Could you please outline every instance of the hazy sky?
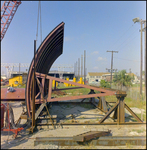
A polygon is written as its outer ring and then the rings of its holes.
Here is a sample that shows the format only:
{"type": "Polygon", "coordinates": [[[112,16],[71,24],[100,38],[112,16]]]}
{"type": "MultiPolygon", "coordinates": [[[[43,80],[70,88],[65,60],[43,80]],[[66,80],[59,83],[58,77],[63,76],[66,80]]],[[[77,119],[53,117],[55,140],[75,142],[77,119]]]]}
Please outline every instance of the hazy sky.
{"type": "MultiPolygon", "coordinates": [[[[118,53],[114,53],[113,68],[119,70],[126,69],[127,72],[129,72],[130,67],[132,72],[139,75],[140,73],[140,34],[139,30],[141,26],[140,27],[140,23],[135,23],[131,20],[137,17],[144,20],[146,19],[146,1],[41,1],[41,11],[42,33],[42,39],[43,39],[59,24],[63,21],[65,24],[64,36],[63,53],[55,62],[53,65],[61,64],[66,65],[70,64],[74,66],[74,63],[84,54],[84,50],[86,50],[86,64],[87,72],[106,72],[106,68],[111,68],[111,53],[105,51],[118,51],[118,53]]],[[[33,57],[34,47],[34,41],[36,38],[37,25],[38,5],[38,1],[23,1],[18,8],[14,17],[1,43],[1,63],[31,63],[33,57]]],[[[37,49],[40,44],[40,25],[38,30],[38,34],[37,49]]],[[[144,61],[144,32],[143,34],[143,63],[144,61]]],[[[1,68],[3,73],[6,68],[1,68]]],[[[14,68],[15,72],[19,68],[14,68]]],[[[1,6],[3,3],[1,1],[1,6]]],[[[144,64],[143,69],[144,71],[144,64]]]]}

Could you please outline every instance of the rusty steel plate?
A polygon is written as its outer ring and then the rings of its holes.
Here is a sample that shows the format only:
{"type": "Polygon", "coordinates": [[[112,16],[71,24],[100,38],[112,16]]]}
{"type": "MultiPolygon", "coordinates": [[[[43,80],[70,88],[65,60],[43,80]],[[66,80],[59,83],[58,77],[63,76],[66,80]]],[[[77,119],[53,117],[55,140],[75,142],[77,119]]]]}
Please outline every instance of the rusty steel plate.
{"type": "Polygon", "coordinates": [[[1,101],[25,101],[25,88],[14,88],[15,91],[13,92],[8,92],[7,88],[1,88],[1,101]]]}
{"type": "MultiPolygon", "coordinates": [[[[58,26],[53,29],[46,37],[39,47],[35,54],[35,61],[36,71],[40,73],[47,74],[48,74],[49,71],[52,65],[57,58],[62,54],[63,50],[63,46],[64,28],[64,22],[61,22],[58,26]]],[[[34,62],[34,58],[33,58],[29,68],[26,85],[25,95],[26,101],[26,105],[28,117],[31,117],[31,105],[33,89],[32,87],[33,83],[33,75],[34,69],[33,71],[34,62]]],[[[39,89],[36,88],[36,93],[39,89]]]]}

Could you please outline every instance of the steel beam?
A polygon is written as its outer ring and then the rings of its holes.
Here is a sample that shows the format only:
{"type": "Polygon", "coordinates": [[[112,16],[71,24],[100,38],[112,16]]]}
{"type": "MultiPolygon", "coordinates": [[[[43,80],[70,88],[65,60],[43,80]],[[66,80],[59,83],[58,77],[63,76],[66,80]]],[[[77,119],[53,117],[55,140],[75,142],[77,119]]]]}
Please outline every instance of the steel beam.
{"type": "Polygon", "coordinates": [[[146,146],[146,136],[103,136],[105,137],[100,137],[97,139],[93,140],[89,142],[78,142],[73,140],[73,137],[36,137],[36,139],[34,141],[34,146],[36,146],[38,144],[55,144],[59,146],[77,146],[82,145],[82,146],[86,145],[85,146],[89,143],[92,145],[99,146],[126,146],[127,144],[131,145],[146,146]]]}

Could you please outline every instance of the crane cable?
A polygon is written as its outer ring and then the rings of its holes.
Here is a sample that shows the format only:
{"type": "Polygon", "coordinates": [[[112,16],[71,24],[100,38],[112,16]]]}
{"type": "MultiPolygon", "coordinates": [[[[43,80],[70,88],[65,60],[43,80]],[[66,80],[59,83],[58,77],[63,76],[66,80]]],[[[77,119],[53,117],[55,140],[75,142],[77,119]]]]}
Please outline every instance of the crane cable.
{"type": "Polygon", "coordinates": [[[38,38],[38,32],[39,18],[39,14],[40,16],[40,34],[41,44],[42,42],[42,30],[41,17],[41,2],[39,0],[38,7],[38,13],[37,22],[37,26],[36,39],[37,42],[38,38]]]}

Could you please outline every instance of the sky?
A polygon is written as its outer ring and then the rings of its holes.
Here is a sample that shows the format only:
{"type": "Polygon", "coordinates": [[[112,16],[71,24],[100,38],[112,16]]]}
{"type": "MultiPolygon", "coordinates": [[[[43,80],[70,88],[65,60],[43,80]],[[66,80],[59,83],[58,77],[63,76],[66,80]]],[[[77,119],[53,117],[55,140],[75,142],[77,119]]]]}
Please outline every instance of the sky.
{"type": "MultiPolygon", "coordinates": [[[[59,56],[57,60],[54,62],[53,66],[63,65],[62,66],[72,65],[73,69],[65,68],[64,71],[74,71],[74,65],[83,54],[84,56],[84,49],[86,52],[86,64],[87,72],[107,72],[106,68],[111,69],[111,57],[112,53],[106,51],[118,51],[118,53],[113,53],[113,69],[121,70],[125,69],[128,73],[130,68],[133,73],[140,76],[140,60],[141,55],[140,48],[141,41],[140,43],[141,36],[139,31],[141,27],[141,23],[135,23],[131,20],[137,17],[143,20],[147,19],[146,18],[146,1],[41,1],[41,14],[42,36],[42,40],[59,24],[63,21],[65,24],[64,29],[64,33],[63,54],[59,56]]],[[[19,6],[7,31],[1,43],[1,63],[26,63],[30,64],[33,58],[34,52],[34,40],[36,40],[37,25],[38,7],[39,1],[20,1],[22,2],[19,6]]],[[[40,24],[38,24],[38,32],[37,49],[41,43],[41,39],[40,24]]],[[[144,32],[143,35],[143,71],[144,69],[144,52],[145,54],[144,45],[144,32]]],[[[6,68],[2,67],[1,70],[1,74],[4,74],[6,72],[6,68]]],[[[18,68],[14,68],[14,71],[18,71],[18,68]]],[[[27,68],[21,68],[21,72],[22,71],[27,68]]],[[[1,7],[3,3],[1,0],[1,7]]],[[[53,67],[51,70],[55,70],[53,67]]]]}

